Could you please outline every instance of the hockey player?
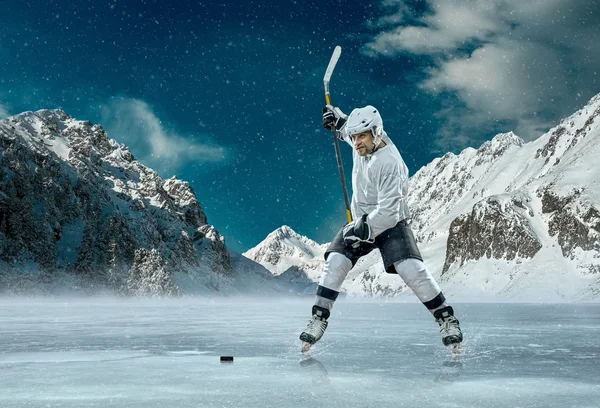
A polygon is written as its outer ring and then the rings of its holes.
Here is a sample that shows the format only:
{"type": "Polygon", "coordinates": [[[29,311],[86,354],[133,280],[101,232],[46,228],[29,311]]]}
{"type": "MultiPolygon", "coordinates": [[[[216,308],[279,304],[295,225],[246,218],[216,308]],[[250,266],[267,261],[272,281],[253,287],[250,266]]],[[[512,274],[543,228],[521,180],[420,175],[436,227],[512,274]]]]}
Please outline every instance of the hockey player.
{"type": "Polygon", "coordinates": [[[457,349],[463,337],[452,307],[448,305],[438,285],[424,264],[410,227],[407,222],[410,216],[407,203],[408,185],[408,170],[398,150],[384,130],[380,113],[372,106],[354,109],[348,117],[339,108],[328,105],[323,110],[323,128],[336,131],[337,136],[353,147],[352,195],[351,210],[353,221],[344,226],[335,237],[325,253],[325,268],[318,287],[310,321],[300,336],[305,351],[322,337],[327,326],[331,310],[346,276],[359,259],[376,248],[380,250],[386,272],[398,274],[433,315],[440,327],[443,345],[457,349]]]}

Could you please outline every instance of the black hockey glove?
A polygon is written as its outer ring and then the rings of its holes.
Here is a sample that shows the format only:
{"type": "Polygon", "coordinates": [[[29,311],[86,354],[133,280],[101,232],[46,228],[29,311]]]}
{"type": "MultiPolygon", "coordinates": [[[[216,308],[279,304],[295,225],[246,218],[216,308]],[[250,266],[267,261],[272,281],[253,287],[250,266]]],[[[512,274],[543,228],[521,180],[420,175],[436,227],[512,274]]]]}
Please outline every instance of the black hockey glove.
{"type": "Polygon", "coordinates": [[[355,248],[359,247],[361,243],[372,243],[375,241],[371,236],[371,229],[367,222],[367,215],[365,214],[360,218],[351,222],[344,227],[342,232],[345,245],[355,248]]]}
{"type": "Polygon", "coordinates": [[[323,115],[322,126],[329,130],[334,130],[332,129],[340,130],[346,122],[347,116],[338,108],[330,105],[326,105],[323,109],[323,115]]]}

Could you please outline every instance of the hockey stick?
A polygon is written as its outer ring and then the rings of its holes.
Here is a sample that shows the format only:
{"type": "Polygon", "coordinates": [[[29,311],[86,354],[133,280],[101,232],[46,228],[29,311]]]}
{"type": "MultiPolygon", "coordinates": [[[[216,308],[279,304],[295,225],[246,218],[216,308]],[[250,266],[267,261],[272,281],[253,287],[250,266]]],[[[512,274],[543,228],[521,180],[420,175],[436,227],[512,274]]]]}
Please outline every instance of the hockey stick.
{"type": "MultiPolygon", "coordinates": [[[[345,179],[342,161],[335,126],[332,130],[337,161],[344,197],[348,222],[352,222],[351,208],[347,189],[345,179]]],[[[331,101],[329,89],[329,83],[333,72],[341,54],[341,47],[336,45],[325,73],[323,81],[324,81],[325,96],[327,105],[331,105],[331,101]]]]}

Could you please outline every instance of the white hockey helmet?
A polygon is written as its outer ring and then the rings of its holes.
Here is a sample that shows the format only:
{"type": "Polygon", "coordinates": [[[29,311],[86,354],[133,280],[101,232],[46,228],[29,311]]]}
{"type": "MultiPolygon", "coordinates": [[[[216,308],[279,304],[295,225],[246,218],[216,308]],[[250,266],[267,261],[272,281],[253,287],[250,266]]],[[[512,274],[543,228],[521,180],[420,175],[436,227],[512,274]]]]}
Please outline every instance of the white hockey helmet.
{"type": "Polygon", "coordinates": [[[346,131],[351,137],[356,134],[362,133],[370,130],[374,139],[375,146],[378,146],[382,139],[383,127],[383,123],[382,118],[377,109],[370,105],[368,105],[362,108],[355,108],[348,117],[346,124],[346,131]]]}

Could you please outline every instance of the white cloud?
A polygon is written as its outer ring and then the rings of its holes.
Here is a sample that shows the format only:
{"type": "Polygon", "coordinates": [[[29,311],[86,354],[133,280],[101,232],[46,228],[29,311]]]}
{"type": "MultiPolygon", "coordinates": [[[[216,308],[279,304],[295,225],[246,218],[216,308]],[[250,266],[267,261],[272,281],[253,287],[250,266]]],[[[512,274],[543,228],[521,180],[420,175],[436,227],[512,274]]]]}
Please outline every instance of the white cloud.
{"type": "Polygon", "coordinates": [[[228,148],[215,143],[206,135],[182,135],[164,125],[147,103],[141,100],[132,98],[115,98],[102,107],[102,124],[107,130],[109,137],[127,145],[139,160],[159,172],[166,170],[172,171],[191,163],[218,163],[225,162],[231,154],[228,148]],[[201,142],[197,141],[200,136],[204,140],[201,142]]]}
{"type": "MultiPolygon", "coordinates": [[[[425,71],[427,77],[420,85],[422,89],[439,96],[449,92],[458,98],[459,105],[441,110],[438,114],[445,119],[446,128],[439,130],[446,146],[457,148],[481,132],[480,128],[497,129],[500,123],[511,127],[501,131],[513,130],[526,139],[535,138],[598,92],[596,67],[600,64],[600,53],[596,45],[600,40],[600,34],[596,22],[600,15],[600,11],[582,2],[571,0],[539,0],[528,2],[517,0],[428,0],[429,12],[410,23],[402,23],[378,35],[365,47],[364,52],[373,55],[394,56],[405,52],[430,57],[434,64],[425,71]]],[[[404,10],[404,3],[398,2],[400,10],[404,10]]],[[[382,21],[387,22],[388,17],[382,17],[382,21]]]]}
{"type": "MultiPolygon", "coordinates": [[[[505,29],[504,25],[494,17],[495,3],[490,1],[478,1],[474,4],[469,2],[450,0],[430,2],[434,12],[423,17],[419,26],[401,26],[379,35],[373,42],[367,45],[375,52],[387,55],[393,55],[404,50],[419,54],[426,54],[435,52],[452,50],[460,46],[466,41],[472,39],[484,39],[494,33],[505,29]]],[[[389,17],[385,16],[381,18],[385,22],[389,21],[389,17]]],[[[400,9],[406,9],[403,4],[400,9]]]]}
{"type": "MultiPolygon", "coordinates": [[[[517,127],[514,131],[524,136],[535,137],[541,135],[540,130],[550,125],[545,115],[540,115],[536,121],[534,113],[546,111],[548,104],[553,104],[556,97],[567,97],[570,91],[567,83],[561,80],[553,81],[549,89],[547,84],[550,78],[565,78],[567,74],[561,64],[543,64],[535,61],[558,61],[561,57],[559,53],[551,48],[540,45],[524,44],[515,41],[502,39],[495,44],[489,44],[477,49],[468,58],[455,58],[439,64],[437,68],[429,70],[429,78],[421,84],[422,88],[433,93],[440,93],[446,90],[453,90],[471,113],[462,117],[465,125],[485,125],[485,120],[502,120],[509,119],[515,122],[517,127]]],[[[456,114],[448,110],[449,115],[456,114]]]]}
{"type": "Polygon", "coordinates": [[[383,0],[382,4],[384,8],[388,10],[392,10],[390,13],[383,16],[376,21],[368,20],[367,23],[371,28],[379,28],[402,23],[411,13],[410,8],[403,3],[396,0],[383,0]]]}

